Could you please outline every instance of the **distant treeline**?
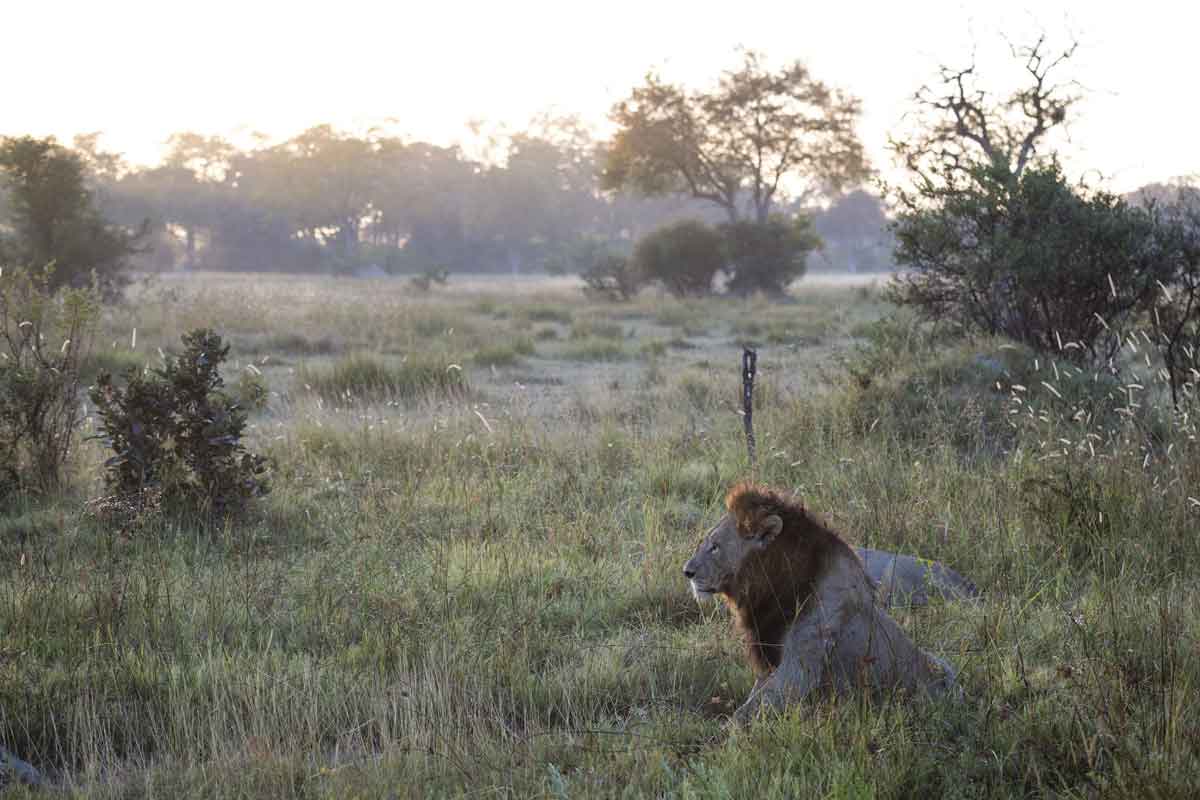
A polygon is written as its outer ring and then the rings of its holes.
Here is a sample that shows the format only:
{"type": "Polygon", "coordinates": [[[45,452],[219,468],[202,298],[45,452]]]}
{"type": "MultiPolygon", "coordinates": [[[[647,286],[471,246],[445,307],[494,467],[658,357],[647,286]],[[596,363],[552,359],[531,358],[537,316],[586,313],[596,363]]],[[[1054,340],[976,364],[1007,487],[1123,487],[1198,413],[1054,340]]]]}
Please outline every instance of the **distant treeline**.
{"type": "MultiPolygon", "coordinates": [[[[682,197],[647,198],[630,193],[601,191],[597,174],[604,147],[572,118],[538,120],[525,132],[490,140],[484,155],[472,157],[461,148],[378,135],[351,135],[322,124],[285,141],[240,149],[221,137],[182,133],[171,136],[163,162],[153,167],[129,167],[119,155],[103,151],[97,135],[76,137],[72,147],[87,167],[92,192],[103,218],[131,230],[144,231],[137,267],[158,270],[189,269],[408,274],[440,270],[455,272],[580,272],[604,251],[628,252],[639,236],[683,217],[718,222],[724,218],[711,204],[682,197]]],[[[826,248],[810,259],[810,267],[860,271],[890,268],[890,247],[882,205],[876,197],[857,190],[818,210],[788,206],[787,213],[812,213],[826,248]]],[[[6,226],[6,205],[0,197],[0,230],[6,226]]]]}

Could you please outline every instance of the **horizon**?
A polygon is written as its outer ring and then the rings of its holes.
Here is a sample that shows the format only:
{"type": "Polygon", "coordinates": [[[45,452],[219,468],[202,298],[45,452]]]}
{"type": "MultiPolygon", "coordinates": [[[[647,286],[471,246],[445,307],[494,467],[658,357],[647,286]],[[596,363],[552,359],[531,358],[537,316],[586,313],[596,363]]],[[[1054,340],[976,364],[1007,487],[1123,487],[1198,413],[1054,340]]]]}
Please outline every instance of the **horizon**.
{"type": "MultiPolygon", "coordinates": [[[[737,46],[760,50],[773,68],[799,58],[819,80],[860,97],[864,111],[857,129],[874,166],[888,181],[900,178],[886,150],[887,135],[900,133],[915,89],[935,79],[937,65],[966,66],[974,54],[984,84],[1002,94],[1016,86],[1019,65],[1009,58],[1003,36],[1019,46],[1043,30],[1054,50],[1076,39],[1080,48],[1057,77],[1080,82],[1084,95],[1059,153],[1069,174],[1124,191],[1200,172],[1191,139],[1198,112],[1177,102],[1179,85],[1191,64],[1187,43],[1200,12],[1151,2],[1135,19],[1105,8],[1073,12],[1068,0],[1041,5],[1039,12],[990,10],[983,3],[927,2],[921,16],[895,7],[774,11],[760,3],[733,17],[708,15],[704,6],[664,4],[645,9],[622,0],[595,19],[572,18],[550,3],[527,2],[507,7],[395,8],[353,1],[339,5],[336,16],[318,16],[274,1],[243,6],[217,0],[197,19],[184,8],[163,9],[137,0],[124,0],[100,9],[80,3],[64,4],[75,24],[55,42],[86,60],[47,61],[41,36],[17,36],[0,61],[10,75],[36,62],[39,81],[11,86],[0,135],[53,135],[67,145],[75,135],[101,132],[101,148],[121,154],[132,167],[156,165],[165,154],[168,135],[187,131],[224,137],[245,150],[259,131],[277,143],[321,123],[355,135],[379,126],[404,139],[471,148],[470,121],[482,122],[488,131],[520,131],[540,112],[579,116],[601,139],[608,133],[607,112],[653,69],[689,88],[707,87],[737,62],[737,46]]],[[[17,8],[13,30],[53,30],[64,9],[17,8]]]]}

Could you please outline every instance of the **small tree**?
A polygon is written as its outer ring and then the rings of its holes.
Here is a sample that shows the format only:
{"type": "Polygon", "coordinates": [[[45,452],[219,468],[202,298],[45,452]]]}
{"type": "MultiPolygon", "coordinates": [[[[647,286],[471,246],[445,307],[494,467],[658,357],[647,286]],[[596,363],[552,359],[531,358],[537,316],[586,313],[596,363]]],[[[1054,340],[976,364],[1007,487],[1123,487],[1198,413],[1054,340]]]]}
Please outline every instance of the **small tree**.
{"type": "Polygon", "coordinates": [[[774,295],[782,295],[790,283],[805,275],[807,255],[821,244],[813,230],[811,218],[801,215],[792,220],[776,216],[763,223],[744,221],[726,224],[721,227],[727,263],[725,269],[730,277],[728,288],[731,293],[742,294],[759,291],[774,295]]]}
{"type": "Polygon", "coordinates": [[[1167,269],[1159,257],[1163,232],[1149,213],[1109,193],[1069,186],[1046,143],[1052,132],[1063,124],[1078,99],[1070,83],[1055,82],[1050,75],[1074,55],[1074,44],[1058,55],[1048,55],[1044,35],[1028,47],[1011,49],[1029,77],[1025,85],[997,100],[978,87],[974,66],[956,70],[942,67],[940,85],[920,89],[915,96],[922,130],[891,144],[913,176],[914,189],[897,193],[900,207],[895,227],[897,264],[908,269],[892,284],[892,299],[915,307],[924,317],[949,321],[966,330],[1007,335],[1040,350],[1065,350],[1077,359],[1110,357],[1121,343],[1114,331],[1146,304],[1167,269]]]}
{"type": "Polygon", "coordinates": [[[182,508],[198,509],[218,516],[240,511],[249,499],[267,493],[267,459],[248,452],[242,442],[247,419],[245,414],[223,391],[219,368],[230,350],[212,330],[200,329],[183,335],[184,353],[167,359],[163,367],[147,371],[128,370],[124,389],[116,386],[108,372],[100,375],[90,394],[100,419],[99,434],[116,454],[105,463],[107,485],[119,495],[141,498],[147,488],[160,490],[164,501],[182,508]]]}
{"type": "Polygon", "coordinates": [[[724,266],[723,239],[718,231],[702,222],[694,220],[684,220],[660,228],[643,237],[636,245],[633,258],[639,275],[646,280],[659,280],[676,297],[707,294],[711,289],[713,277],[724,266]]]}
{"type": "Polygon", "coordinates": [[[146,228],[131,232],[110,224],[97,211],[91,191],[87,187],[87,168],[79,155],[57,144],[53,138],[37,139],[28,136],[0,140],[0,182],[8,194],[13,235],[3,242],[5,254],[10,262],[29,264],[54,264],[50,288],[65,285],[80,287],[96,284],[107,294],[112,294],[124,284],[123,273],[146,228]]]}
{"type": "Polygon", "coordinates": [[[58,485],[72,446],[81,413],[79,399],[80,367],[89,352],[98,316],[98,298],[92,289],[51,289],[53,268],[39,272],[10,267],[0,269],[0,496],[11,490],[45,490],[58,485]]]}

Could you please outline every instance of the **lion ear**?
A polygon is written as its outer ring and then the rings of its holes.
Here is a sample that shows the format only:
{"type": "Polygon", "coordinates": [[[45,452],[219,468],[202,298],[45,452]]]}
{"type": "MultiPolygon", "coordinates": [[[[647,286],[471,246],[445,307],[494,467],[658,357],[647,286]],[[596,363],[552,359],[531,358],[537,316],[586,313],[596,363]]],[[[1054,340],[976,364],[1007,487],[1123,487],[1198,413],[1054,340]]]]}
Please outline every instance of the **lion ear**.
{"type": "Polygon", "coordinates": [[[783,522],[780,516],[774,514],[766,516],[760,523],[758,531],[758,538],[764,542],[769,542],[775,538],[783,529],[783,522]]]}

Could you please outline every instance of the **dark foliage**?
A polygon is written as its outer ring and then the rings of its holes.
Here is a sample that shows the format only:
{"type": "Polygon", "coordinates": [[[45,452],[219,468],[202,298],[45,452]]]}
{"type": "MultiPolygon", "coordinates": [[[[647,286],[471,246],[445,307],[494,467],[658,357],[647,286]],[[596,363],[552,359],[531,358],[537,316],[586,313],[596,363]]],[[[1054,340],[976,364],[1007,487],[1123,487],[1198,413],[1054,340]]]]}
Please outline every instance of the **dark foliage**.
{"type": "Polygon", "coordinates": [[[1107,360],[1120,346],[1120,329],[1154,297],[1160,283],[1169,280],[1173,234],[1155,215],[1104,191],[1088,193],[1069,185],[1056,163],[1026,169],[1017,178],[1003,165],[974,166],[963,175],[949,175],[941,185],[925,184],[921,205],[912,204],[900,214],[895,227],[898,264],[907,270],[893,283],[891,295],[896,302],[913,307],[925,318],[946,321],[967,331],[1006,335],[1041,351],[1060,351],[1077,360],[1107,360]]]}
{"type": "Polygon", "coordinates": [[[9,195],[11,235],[0,241],[8,262],[25,264],[54,264],[50,288],[65,285],[81,287],[97,284],[108,296],[114,293],[126,282],[123,274],[146,229],[131,231],[111,224],[100,215],[86,183],[86,168],[79,155],[57,144],[53,138],[39,139],[27,136],[0,141],[0,182],[9,195]]]}
{"type": "Polygon", "coordinates": [[[217,334],[205,328],[183,335],[184,352],[179,357],[168,357],[163,367],[145,371],[131,369],[125,373],[126,387],[116,387],[109,373],[101,373],[90,395],[98,410],[100,435],[116,454],[105,463],[107,485],[118,495],[141,497],[147,488],[159,489],[164,503],[181,509],[198,510],[218,516],[241,511],[249,499],[267,493],[267,459],[247,451],[241,440],[247,423],[245,414],[221,389],[223,382],[218,369],[230,351],[217,334]]]}
{"type": "Polygon", "coordinates": [[[706,294],[710,291],[714,275],[724,266],[723,241],[721,234],[711,226],[697,220],[684,220],[660,228],[643,237],[636,245],[633,258],[640,276],[646,280],[658,280],[673,294],[680,297],[706,294]]]}
{"type": "Polygon", "coordinates": [[[590,266],[579,274],[586,285],[585,293],[594,296],[617,301],[627,301],[636,295],[641,287],[641,281],[634,264],[629,257],[618,253],[609,252],[594,259],[590,266]]]}
{"type": "Polygon", "coordinates": [[[803,215],[791,220],[776,216],[763,223],[740,221],[721,226],[720,231],[724,239],[724,250],[727,261],[726,269],[730,276],[728,290],[733,293],[744,294],[760,291],[775,295],[783,294],[788,285],[805,274],[807,255],[819,246],[820,240],[813,231],[811,219],[803,215]]]}

